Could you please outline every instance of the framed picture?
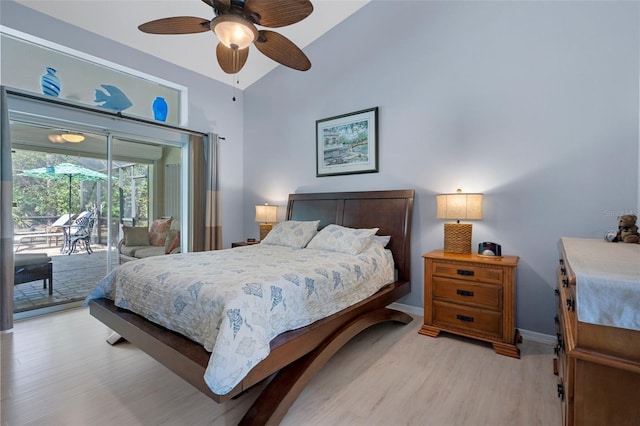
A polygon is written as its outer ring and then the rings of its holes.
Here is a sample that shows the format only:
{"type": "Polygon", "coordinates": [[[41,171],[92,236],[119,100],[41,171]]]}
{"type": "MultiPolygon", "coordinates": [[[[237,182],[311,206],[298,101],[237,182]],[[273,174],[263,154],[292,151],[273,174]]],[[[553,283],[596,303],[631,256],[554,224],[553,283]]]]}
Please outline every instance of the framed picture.
{"type": "Polygon", "coordinates": [[[368,109],[316,121],[316,177],[350,174],[378,172],[378,148],[377,123],[378,107],[368,109]]]}

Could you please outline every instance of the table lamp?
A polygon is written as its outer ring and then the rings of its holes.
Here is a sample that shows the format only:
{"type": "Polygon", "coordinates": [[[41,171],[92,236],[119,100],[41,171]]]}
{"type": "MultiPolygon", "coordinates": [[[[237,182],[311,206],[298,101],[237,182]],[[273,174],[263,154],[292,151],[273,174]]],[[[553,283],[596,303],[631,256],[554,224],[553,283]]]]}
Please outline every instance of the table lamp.
{"type": "Polygon", "coordinates": [[[277,206],[272,206],[267,203],[263,205],[255,205],[255,221],[260,223],[260,240],[263,240],[272,228],[272,223],[277,222],[277,206]]]}
{"type": "Polygon", "coordinates": [[[449,219],[456,220],[456,223],[444,223],[444,252],[449,253],[467,254],[471,253],[472,229],[472,224],[460,223],[462,219],[477,220],[482,219],[482,202],[483,194],[475,193],[463,193],[459,188],[456,193],[450,194],[441,194],[436,196],[437,202],[437,219],[449,219]]]}

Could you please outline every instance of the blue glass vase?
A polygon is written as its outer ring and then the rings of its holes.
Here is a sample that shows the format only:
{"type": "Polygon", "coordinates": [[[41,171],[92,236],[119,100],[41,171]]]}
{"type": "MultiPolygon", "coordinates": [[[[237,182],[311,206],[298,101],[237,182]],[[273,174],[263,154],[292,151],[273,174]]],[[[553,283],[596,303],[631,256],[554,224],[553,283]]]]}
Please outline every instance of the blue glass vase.
{"type": "Polygon", "coordinates": [[[46,95],[57,97],[60,93],[61,85],[60,80],[56,74],[56,69],[49,67],[45,67],[46,74],[42,75],[40,80],[42,92],[46,95]]]}
{"type": "Polygon", "coordinates": [[[166,100],[162,97],[156,97],[152,104],[152,108],[155,119],[159,121],[165,121],[167,117],[168,110],[168,106],[166,100]]]}

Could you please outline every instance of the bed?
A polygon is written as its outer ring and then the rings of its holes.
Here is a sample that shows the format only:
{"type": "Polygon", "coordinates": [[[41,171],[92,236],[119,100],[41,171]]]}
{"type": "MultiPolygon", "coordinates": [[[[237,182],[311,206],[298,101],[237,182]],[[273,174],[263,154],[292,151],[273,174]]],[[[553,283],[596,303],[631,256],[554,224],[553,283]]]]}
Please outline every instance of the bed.
{"type": "MultiPolygon", "coordinates": [[[[352,338],[370,326],[383,322],[391,321],[406,324],[412,320],[410,315],[386,307],[410,292],[410,235],[414,190],[393,190],[386,191],[294,194],[289,195],[286,218],[289,221],[319,221],[319,230],[332,224],[361,229],[379,228],[377,234],[391,237],[386,247],[392,254],[395,268],[388,283],[367,297],[305,326],[281,333],[270,341],[268,355],[252,366],[230,390],[216,393],[205,378],[212,355],[202,344],[149,320],[128,310],[117,307],[111,299],[106,297],[94,298],[88,302],[91,314],[115,332],[117,336],[135,345],[214,400],[219,403],[238,396],[244,391],[268,378],[269,382],[242,419],[241,424],[278,424],[304,387],[333,355],[352,338]]],[[[218,254],[225,255],[234,252],[241,256],[243,252],[239,247],[218,254]]]]}

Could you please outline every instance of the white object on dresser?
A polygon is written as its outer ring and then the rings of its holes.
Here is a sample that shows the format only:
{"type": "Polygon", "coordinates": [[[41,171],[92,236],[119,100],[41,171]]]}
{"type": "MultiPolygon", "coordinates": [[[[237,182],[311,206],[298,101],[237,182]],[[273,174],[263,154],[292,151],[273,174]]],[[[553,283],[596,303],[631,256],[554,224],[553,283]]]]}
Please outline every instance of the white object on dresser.
{"type": "Polygon", "coordinates": [[[563,425],[574,426],[624,425],[637,426],[640,413],[638,394],[640,387],[640,329],[624,328],[622,324],[634,327],[633,319],[637,313],[629,315],[629,311],[637,310],[640,293],[640,275],[636,272],[638,246],[631,244],[613,243],[597,240],[570,238],[562,238],[560,242],[560,265],[558,269],[557,304],[557,358],[554,362],[554,373],[558,375],[557,393],[561,401],[563,425]]]}

